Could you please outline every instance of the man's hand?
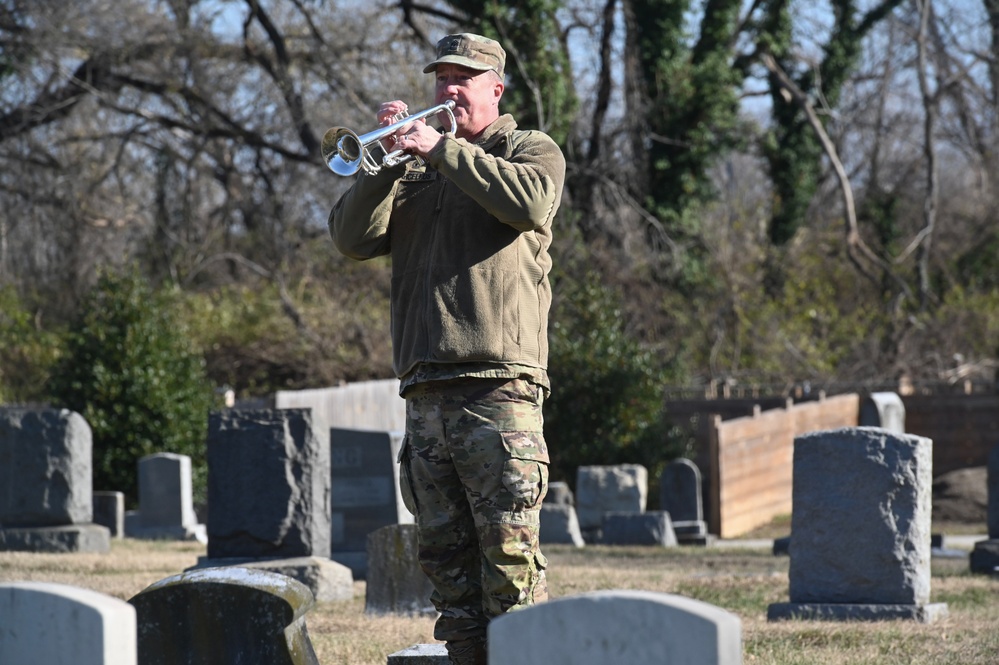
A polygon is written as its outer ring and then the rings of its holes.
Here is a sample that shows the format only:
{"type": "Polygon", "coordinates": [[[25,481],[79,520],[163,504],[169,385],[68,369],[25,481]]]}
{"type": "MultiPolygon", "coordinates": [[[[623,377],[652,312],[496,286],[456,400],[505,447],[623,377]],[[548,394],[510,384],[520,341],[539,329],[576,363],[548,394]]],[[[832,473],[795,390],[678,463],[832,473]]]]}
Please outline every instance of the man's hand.
{"type": "Polygon", "coordinates": [[[418,121],[405,128],[405,132],[396,135],[398,139],[394,148],[403,150],[408,153],[424,158],[443,140],[443,136],[438,130],[431,127],[423,121],[418,121]]]}
{"type": "MultiPolygon", "coordinates": [[[[399,100],[389,101],[381,104],[377,113],[377,119],[380,126],[385,127],[393,124],[404,118],[408,109],[408,105],[399,100]]],[[[396,145],[398,135],[408,130],[413,125],[409,124],[404,126],[396,133],[381,140],[382,148],[388,153],[392,152],[398,149],[396,145]]]]}

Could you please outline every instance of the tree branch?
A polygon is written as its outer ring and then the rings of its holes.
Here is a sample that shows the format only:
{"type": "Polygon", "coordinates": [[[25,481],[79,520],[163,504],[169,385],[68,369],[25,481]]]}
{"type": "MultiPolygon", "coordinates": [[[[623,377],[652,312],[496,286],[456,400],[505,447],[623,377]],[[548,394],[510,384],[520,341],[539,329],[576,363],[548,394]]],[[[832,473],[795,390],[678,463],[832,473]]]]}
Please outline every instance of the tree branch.
{"type": "Polygon", "coordinates": [[[875,284],[881,283],[862,261],[865,260],[880,269],[894,280],[908,297],[912,293],[906,283],[893,272],[889,264],[876,255],[864,242],[859,231],[852,187],[842,162],[834,145],[817,114],[811,101],[777,64],[773,56],[768,53],[762,56],[762,63],[777,79],[781,87],[804,112],[837,176],[843,201],[846,224],[846,242],[847,254],[853,264],[864,276],[875,284]]]}

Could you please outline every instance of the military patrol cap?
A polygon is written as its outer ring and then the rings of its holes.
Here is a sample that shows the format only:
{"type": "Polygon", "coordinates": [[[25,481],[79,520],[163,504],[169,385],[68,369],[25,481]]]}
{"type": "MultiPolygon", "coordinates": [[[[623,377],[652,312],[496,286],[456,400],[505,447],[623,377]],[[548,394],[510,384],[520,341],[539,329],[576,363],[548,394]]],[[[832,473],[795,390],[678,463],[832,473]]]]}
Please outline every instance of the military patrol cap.
{"type": "Polygon", "coordinates": [[[494,70],[502,79],[504,72],[506,54],[503,48],[497,41],[478,35],[470,33],[462,33],[444,36],[437,44],[436,59],[425,67],[423,73],[434,72],[439,64],[452,63],[481,71],[494,70]]]}

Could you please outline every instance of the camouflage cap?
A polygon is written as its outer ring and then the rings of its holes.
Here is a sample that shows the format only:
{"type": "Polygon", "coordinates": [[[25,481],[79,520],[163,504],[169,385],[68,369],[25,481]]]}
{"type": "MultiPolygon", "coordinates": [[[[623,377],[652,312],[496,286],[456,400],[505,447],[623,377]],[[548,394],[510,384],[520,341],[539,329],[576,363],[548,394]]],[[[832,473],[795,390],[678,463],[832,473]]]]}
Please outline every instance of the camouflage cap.
{"type": "Polygon", "coordinates": [[[494,70],[502,79],[504,72],[506,54],[501,45],[495,40],[469,33],[447,35],[437,43],[436,59],[425,67],[423,73],[434,72],[439,64],[452,63],[481,71],[494,70]]]}

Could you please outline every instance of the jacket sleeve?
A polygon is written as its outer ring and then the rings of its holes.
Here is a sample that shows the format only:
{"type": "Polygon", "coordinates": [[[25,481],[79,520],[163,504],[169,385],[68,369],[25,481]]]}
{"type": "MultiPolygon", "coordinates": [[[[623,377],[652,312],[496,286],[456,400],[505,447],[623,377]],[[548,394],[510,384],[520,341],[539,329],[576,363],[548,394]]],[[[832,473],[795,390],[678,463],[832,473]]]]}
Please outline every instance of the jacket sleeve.
{"type": "Polygon", "coordinates": [[[331,211],[328,220],[329,231],[335,247],[345,256],[358,260],[364,260],[388,254],[390,250],[389,239],[389,223],[395,186],[405,167],[387,168],[372,176],[361,171],[354,183],[335,205],[331,211]]]}
{"type": "Polygon", "coordinates": [[[543,132],[526,131],[516,140],[509,158],[505,159],[487,153],[483,149],[449,133],[428,157],[428,162],[500,221],[522,232],[540,229],[548,225],[558,208],[565,177],[565,159],[557,144],[543,132]]]}

